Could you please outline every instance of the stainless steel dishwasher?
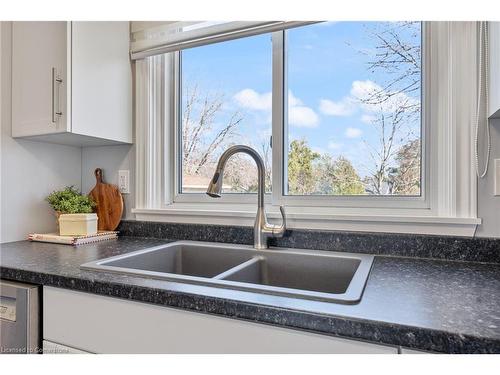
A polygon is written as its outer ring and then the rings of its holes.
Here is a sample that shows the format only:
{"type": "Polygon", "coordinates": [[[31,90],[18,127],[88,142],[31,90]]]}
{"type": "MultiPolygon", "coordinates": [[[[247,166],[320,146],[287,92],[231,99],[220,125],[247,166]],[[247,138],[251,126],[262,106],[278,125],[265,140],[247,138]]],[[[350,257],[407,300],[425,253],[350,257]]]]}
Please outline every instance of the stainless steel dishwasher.
{"type": "Polygon", "coordinates": [[[37,353],[41,352],[40,335],[40,287],[33,285],[3,280],[0,280],[0,353],[5,354],[16,354],[37,353]]]}

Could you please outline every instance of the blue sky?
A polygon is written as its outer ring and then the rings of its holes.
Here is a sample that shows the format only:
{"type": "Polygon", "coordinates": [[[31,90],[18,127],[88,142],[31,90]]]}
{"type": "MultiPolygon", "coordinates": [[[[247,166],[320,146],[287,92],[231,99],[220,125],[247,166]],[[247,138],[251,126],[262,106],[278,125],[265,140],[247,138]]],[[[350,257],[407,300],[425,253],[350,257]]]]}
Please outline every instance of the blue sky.
{"type": "MultiPolygon", "coordinates": [[[[312,148],[323,153],[329,153],[335,157],[341,155],[349,158],[362,176],[366,174],[371,162],[366,144],[377,147],[378,133],[372,122],[377,114],[377,109],[361,105],[357,99],[373,88],[380,88],[388,78],[383,72],[368,71],[368,64],[375,50],[375,40],[370,32],[377,28],[387,27],[388,23],[362,22],[330,22],[287,30],[289,109],[289,139],[306,139],[312,148]]],[[[259,146],[266,135],[270,134],[272,66],[271,36],[267,34],[184,50],[182,54],[183,84],[197,84],[201,92],[223,93],[225,100],[224,109],[217,118],[215,128],[225,122],[232,113],[239,110],[245,117],[238,131],[240,135],[239,142],[259,146]]],[[[410,126],[414,138],[419,136],[418,121],[410,126]]],[[[421,100],[417,95],[413,100],[421,100]]]]}

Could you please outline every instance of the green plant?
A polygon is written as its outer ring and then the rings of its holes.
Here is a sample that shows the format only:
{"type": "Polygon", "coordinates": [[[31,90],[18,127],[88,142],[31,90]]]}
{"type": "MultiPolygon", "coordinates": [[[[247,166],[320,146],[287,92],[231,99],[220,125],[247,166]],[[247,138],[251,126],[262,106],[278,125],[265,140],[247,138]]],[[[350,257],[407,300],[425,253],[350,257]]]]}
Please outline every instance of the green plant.
{"type": "Polygon", "coordinates": [[[47,201],[55,211],[63,214],[86,213],[91,213],[96,204],[90,197],[83,195],[79,192],[72,186],[67,186],[64,190],[56,191],[52,192],[46,199],[47,201]]]}

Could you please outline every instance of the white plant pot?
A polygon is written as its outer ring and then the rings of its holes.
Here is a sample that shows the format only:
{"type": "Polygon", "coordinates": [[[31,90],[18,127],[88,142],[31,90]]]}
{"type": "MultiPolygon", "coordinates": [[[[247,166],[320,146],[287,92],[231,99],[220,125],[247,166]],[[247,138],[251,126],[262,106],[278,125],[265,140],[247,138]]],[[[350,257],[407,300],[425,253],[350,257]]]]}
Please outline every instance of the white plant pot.
{"type": "Polygon", "coordinates": [[[94,212],[89,214],[61,214],[59,217],[59,234],[62,236],[69,236],[92,235],[97,233],[97,223],[98,217],[94,212]]]}

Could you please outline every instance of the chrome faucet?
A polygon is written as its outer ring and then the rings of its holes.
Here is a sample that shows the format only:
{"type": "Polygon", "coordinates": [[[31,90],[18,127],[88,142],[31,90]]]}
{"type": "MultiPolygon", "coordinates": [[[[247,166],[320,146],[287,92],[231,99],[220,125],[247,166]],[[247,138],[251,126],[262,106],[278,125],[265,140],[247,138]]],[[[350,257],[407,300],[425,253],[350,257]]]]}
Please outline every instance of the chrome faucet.
{"type": "Polygon", "coordinates": [[[216,198],[220,198],[222,189],[223,172],[227,161],[233,155],[240,152],[250,155],[256,162],[258,170],[258,207],[254,227],[254,249],[264,249],[268,248],[267,238],[272,237],[282,237],[286,230],[286,220],[284,208],[280,205],[280,210],[282,218],[282,225],[268,224],[264,204],[265,182],[265,165],[260,155],[253,149],[247,146],[241,145],[236,145],[227,149],[221,156],[219,160],[213,177],[207,189],[207,195],[216,198]]]}

